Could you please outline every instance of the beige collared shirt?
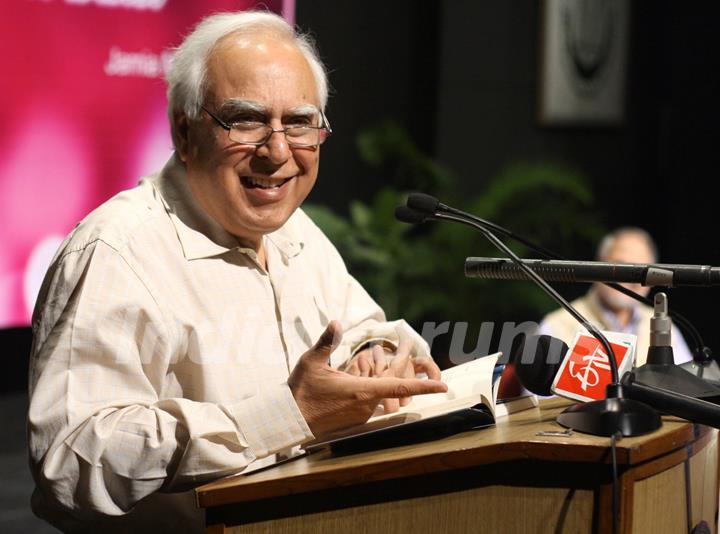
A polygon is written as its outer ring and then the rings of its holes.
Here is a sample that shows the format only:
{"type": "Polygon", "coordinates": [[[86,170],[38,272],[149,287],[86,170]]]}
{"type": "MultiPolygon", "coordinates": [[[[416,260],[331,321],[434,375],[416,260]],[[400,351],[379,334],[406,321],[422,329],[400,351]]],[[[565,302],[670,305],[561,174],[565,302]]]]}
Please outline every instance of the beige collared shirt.
{"type": "Polygon", "coordinates": [[[138,187],[110,199],[80,223],[60,247],[44,280],[33,318],[34,339],[30,375],[29,445],[31,465],[37,486],[33,501],[35,511],[65,529],[125,531],[138,524],[176,531],[196,531],[203,521],[185,490],[203,482],[275,461],[275,453],[291,454],[292,448],[313,438],[287,386],[287,379],[298,358],[314,344],[329,321],[337,318],[345,329],[344,341],[330,359],[335,367],[348,359],[354,350],[369,339],[385,339],[396,344],[403,335],[413,339],[415,354],[428,355],[426,343],[402,321],[386,322],[382,310],[348,273],[336,249],[300,209],[279,230],[266,236],[267,271],[261,267],[254,252],[241,246],[197,205],[186,181],[184,166],[173,156],[161,173],[142,180],[138,187]]]}
{"type": "MultiPolygon", "coordinates": [[[[637,341],[635,355],[635,366],[640,366],[646,363],[648,353],[650,337],[650,320],[653,315],[653,309],[640,303],[635,303],[629,323],[625,326],[619,323],[614,313],[606,308],[602,303],[595,288],[591,288],[585,295],[571,302],[572,306],[588,320],[602,330],[637,335],[637,341]]],[[[539,325],[538,333],[558,337],[568,345],[572,343],[577,332],[584,329],[578,323],[565,309],[558,309],[546,316],[539,325]]],[[[673,323],[671,337],[675,363],[679,364],[692,360],[692,354],[679,330],[673,323]]]]}

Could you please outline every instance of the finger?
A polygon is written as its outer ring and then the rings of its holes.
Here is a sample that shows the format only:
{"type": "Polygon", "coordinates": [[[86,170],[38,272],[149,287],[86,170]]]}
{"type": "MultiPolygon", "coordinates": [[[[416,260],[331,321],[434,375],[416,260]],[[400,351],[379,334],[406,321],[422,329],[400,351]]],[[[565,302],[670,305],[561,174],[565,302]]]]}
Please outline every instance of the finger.
{"type": "Polygon", "coordinates": [[[395,352],[395,356],[401,356],[406,354],[410,355],[413,347],[413,343],[408,337],[403,337],[399,342],[398,346],[395,352]]]}
{"type": "Polygon", "coordinates": [[[325,330],[320,336],[316,343],[306,354],[312,355],[312,358],[320,360],[324,363],[326,363],[331,354],[337,347],[340,343],[342,339],[342,328],[339,322],[333,319],[327,326],[325,330]]]}
{"type": "MultiPolygon", "coordinates": [[[[414,367],[411,361],[410,353],[407,353],[402,356],[396,356],[391,363],[392,371],[392,376],[411,379],[415,377],[414,367]]],[[[411,402],[412,397],[404,397],[399,400],[399,406],[405,406],[411,402]]]]}
{"type": "MultiPolygon", "coordinates": [[[[416,377],[416,373],[414,365],[413,360],[414,359],[410,358],[407,365],[405,366],[404,371],[404,375],[402,375],[406,378],[414,378],[416,377]]],[[[424,378],[426,377],[421,377],[424,378]]]]}
{"type": "Polygon", "coordinates": [[[410,376],[407,375],[407,368],[412,369],[412,366],[410,362],[410,354],[405,354],[403,355],[397,356],[391,361],[389,366],[391,371],[392,376],[401,377],[414,377],[414,373],[410,376]]]}
{"type": "Polygon", "coordinates": [[[388,367],[388,359],[386,354],[383,348],[379,344],[372,347],[372,352],[374,364],[373,376],[378,376],[382,375],[388,367]]]}
{"type": "Polygon", "coordinates": [[[366,356],[363,354],[358,356],[357,363],[360,372],[360,376],[365,377],[369,377],[371,373],[372,367],[366,356]]]}
{"type": "Polygon", "coordinates": [[[382,405],[383,403],[384,413],[396,413],[399,409],[400,403],[398,399],[392,398],[388,398],[383,400],[382,405]]]}
{"type": "Polygon", "coordinates": [[[413,360],[414,370],[415,374],[423,372],[427,374],[428,378],[435,380],[441,380],[441,372],[439,368],[435,362],[431,358],[425,357],[418,357],[413,360]]]}
{"type": "Polygon", "coordinates": [[[438,393],[447,391],[447,385],[439,381],[426,379],[409,379],[393,377],[379,377],[370,380],[364,379],[358,379],[363,381],[363,385],[367,394],[371,397],[384,399],[389,398],[401,398],[430,393],[438,393]]]}

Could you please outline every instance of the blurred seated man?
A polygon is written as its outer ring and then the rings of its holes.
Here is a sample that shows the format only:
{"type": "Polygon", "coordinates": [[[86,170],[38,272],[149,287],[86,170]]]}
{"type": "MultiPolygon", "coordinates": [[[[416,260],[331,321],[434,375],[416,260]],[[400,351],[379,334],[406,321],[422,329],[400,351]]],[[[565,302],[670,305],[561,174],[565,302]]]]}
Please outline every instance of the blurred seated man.
{"type": "MultiPolygon", "coordinates": [[[[637,345],[636,366],[642,365],[646,362],[650,332],[650,319],[653,313],[651,308],[603,284],[594,284],[587,294],[571,303],[582,315],[602,330],[634,334],[638,337],[637,345]]],[[[657,263],[657,248],[649,234],[640,228],[626,227],[616,230],[604,237],[598,248],[596,256],[598,261],[622,263],[657,263]]],[[[540,324],[539,333],[553,335],[569,345],[581,327],[565,310],[559,309],[547,315],[540,324]]],[[[684,339],[677,328],[673,325],[672,340],[675,363],[681,363],[691,360],[692,356],[684,339]]],[[[643,296],[647,295],[650,288],[637,284],[621,284],[625,287],[643,296]]]]}
{"type": "Polygon", "coordinates": [[[381,309],[347,271],[336,249],[299,207],[313,187],[318,173],[320,146],[331,131],[324,112],[328,91],[325,71],[311,42],[274,14],[249,12],[211,16],[202,22],[178,48],[168,75],[169,113],[175,152],[162,170],[105,203],[79,223],[58,250],[44,281],[33,318],[34,342],[30,368],[29,455],[36,486],[32,501],[34,511],[66,532],[200,532],[204,523],[189,489],[222,476],[254,469],[296,454],[301,445],[322,434],[366,421],[381,402],[392,412],[412,395],[445,391],[424,340],[403,321],[387,322],[381,309]]]}

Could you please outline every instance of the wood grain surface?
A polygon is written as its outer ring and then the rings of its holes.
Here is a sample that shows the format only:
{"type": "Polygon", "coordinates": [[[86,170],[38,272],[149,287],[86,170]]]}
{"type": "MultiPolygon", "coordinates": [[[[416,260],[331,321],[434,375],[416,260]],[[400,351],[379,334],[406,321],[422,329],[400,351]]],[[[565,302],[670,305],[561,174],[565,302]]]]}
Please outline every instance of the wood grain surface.
{"type": "MultiPolygon", "coordinates": [[[[574,433],[570,436],[552,437],[537,435],[542,431],[561,431],[565,429],[555,422],[556,415],[570,404],[561,398],[541,401],[539,407],[511,415],[501,420],[493,427],[467,432],[436,441],[346,456],[334,456],[330,450],[324,450],[263,471],[226,478],[197,488],[196,493],[199,507],[212,507],[235,503],[248,503],[255,501],[384,481],[513,461],[529,461],[575,463],[586,465],[610,463],[609,438],[574,433]]],[[[693,425],[679,418],[667,417],[658,431],[648,435],[618,440],[617,456],[620,466],[630,467],[686,447],[710,432],[707,427],[693,425]]]]}

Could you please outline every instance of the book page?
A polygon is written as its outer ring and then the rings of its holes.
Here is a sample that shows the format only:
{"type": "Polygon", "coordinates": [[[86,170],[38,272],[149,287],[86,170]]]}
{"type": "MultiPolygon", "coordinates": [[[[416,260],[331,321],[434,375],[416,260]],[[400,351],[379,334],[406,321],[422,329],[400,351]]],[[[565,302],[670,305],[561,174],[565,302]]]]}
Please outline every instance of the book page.
{"type": "Polygon", "coordinates": [[[383,414],[381,405],[377,414],[363,424],[324,435],[303,447],[308,451],[330,443],[404,425],[481,404],[485,405],[494,415],[493,390],[493,370],[501,353],[497,353],[441,371],[442,379],[448,386],[448,392],[414,396],[412,402],[395,412],[383,414]]]}
{"type": "Polygon", "coordinates": [[[473,360],[442,371],[441,376],[443,382],[447,384],[448,392],[414,396],[411,403],[390,414],[382,414],[382,407],[368,422],[389,418],[404,413],[417,413],[427,417],[470,406],[483,402],[494,412],[492,385],[493,370],[501,354],[497,353],[473,360]]]}

